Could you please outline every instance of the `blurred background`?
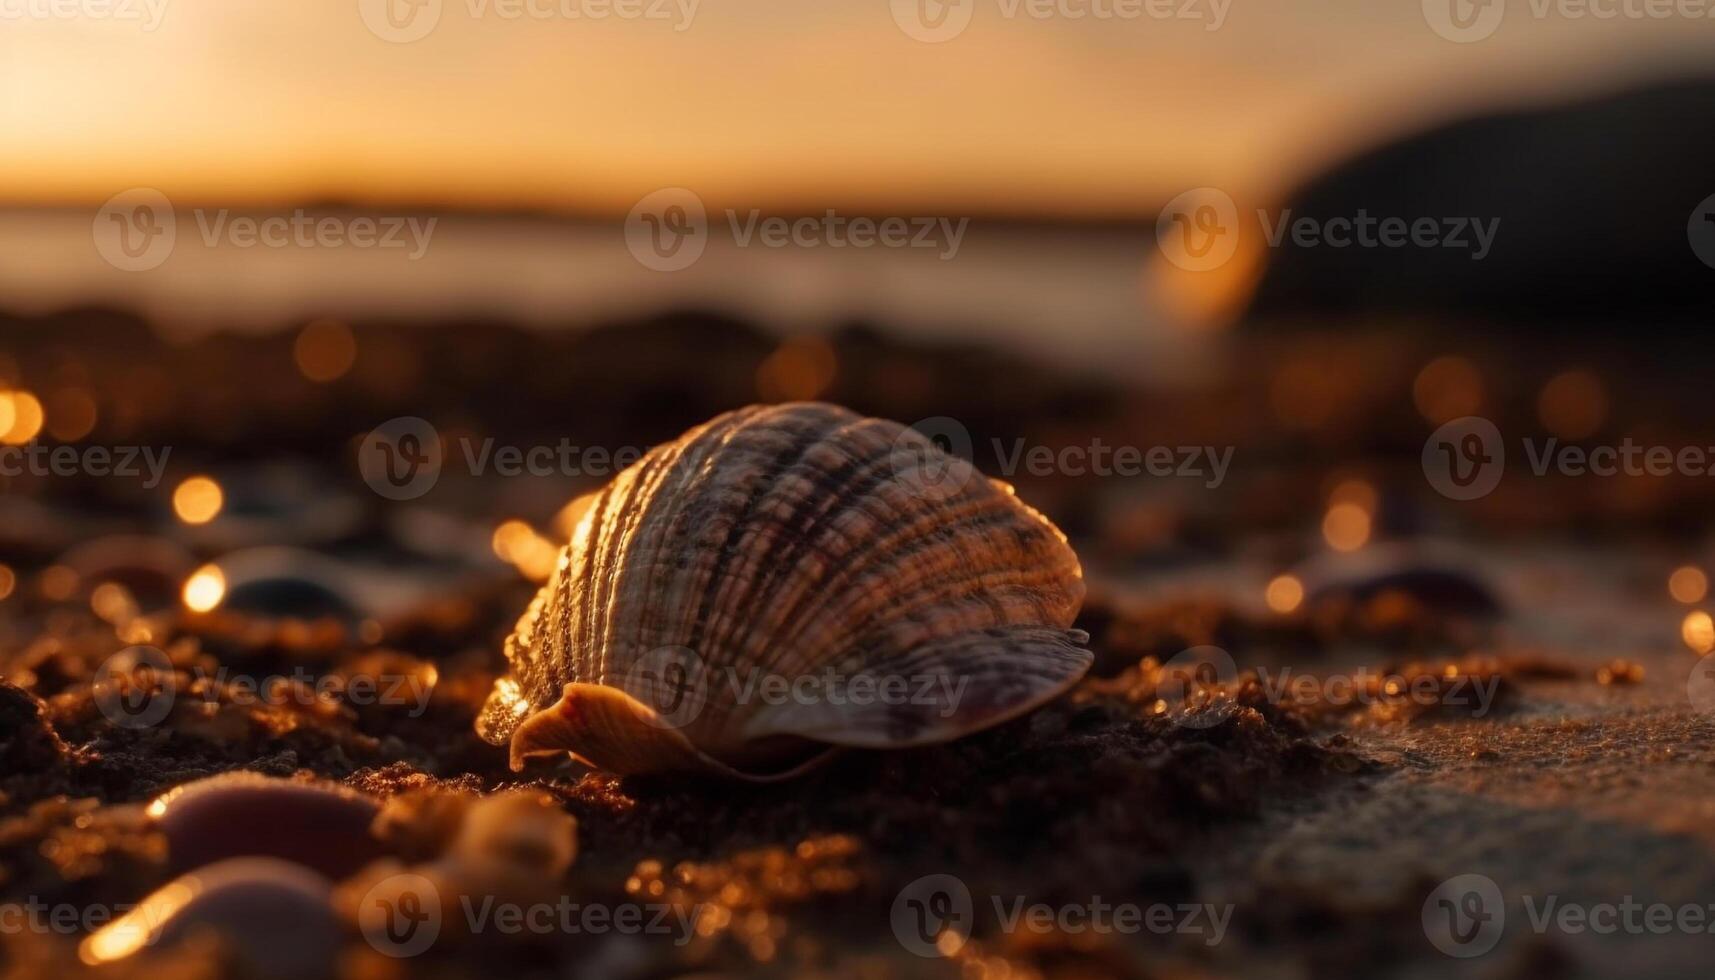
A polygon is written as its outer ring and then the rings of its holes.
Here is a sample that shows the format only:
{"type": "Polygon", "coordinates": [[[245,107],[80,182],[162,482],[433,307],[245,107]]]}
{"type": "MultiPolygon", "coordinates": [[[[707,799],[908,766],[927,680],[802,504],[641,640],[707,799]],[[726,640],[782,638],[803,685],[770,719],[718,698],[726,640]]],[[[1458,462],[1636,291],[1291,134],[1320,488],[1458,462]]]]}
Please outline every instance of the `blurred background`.
{"type": "MultiPolygon", "coordinates": [[[[1596,894],[1709,894],[1708,743],[1715,665],[1699,689],[1688,655],[1712,653],[1708,466],[1599,476],[1530,458],[1541,446],[1715,451],[1707,401],[1715,248],[1715,2],[1139,0],[0,0],[0,662],[5,666],[0,812],[37,814],[1,834],[8,897],[55,888],[126,902],[164,878],[44,872],[55,795],[129,801],[225,767],[308,770],[389,793],[435,779],[479,789],[513,778],[469,729],[505,635],[566,539],[565,506],[643,450],[719,412],[755,402],[825,399],[916,426],[1009,483],[1068,532],[1086,565],[1096,697],[1118,698],[1099,757],[1082,702],[1022,724],[1013,798],[1061,800],[1034,781],[1065,758],[1105,759],[1130,782],[1127,804],[1033,817],[1087,843],[1012,867],[1013,854],[977,856],[997,873],[1145,895],[1252,888],[1239,971],[1288,946],[1308,964],[1349,964],[1337,935],[1419,957],[1421,882],[1469,869],[1596,894]],[[1287,773],[1308,727],[1276,711],[1245,733],[1172,731],[1128,685],[1149,660],[1216,643],[1241,663],[1332,667],[1497,653],[1520,659],[1417,671],[1544,683],[1473,746],[1461,726],[1371,729],[1361,775],[1434,758],[1370,795],[1372,810],[1293,825],[1302,859],[1263,834],[1199,865],[1176,850],[1209,822],[1188,800],[1227,787],[1208,811],[1248,820],[1265,809],[1255,772],[1287,773]],[[327,675],[387,668],[439,683],[425,719],[378,708],[231,730],[187,722],[161,741],[104,727],[87,700],[94,669],[119,643],[167,646],[175,659],[260,675],[306,664],[327,675]],[[1092,472],[1096,446],[1166,450],[1180,469],[1092,472]],[[1195,772],[1195,791],[1159,792],[1161,773],[1195,772]],[[1541,783],[1576,743],[1583,753],[1561,783],[1541,783]],[[1150,725],[1144,764],[1122,751],[1150,725]],[[46,743],[54,764],[17,762],[46,743]]],[[[931,795],[901,776],[890,799],[801,811],[762,795],[697,834],[680,828],[709,801],[660,795],[637,821],[617,789],[583,782],[573,809],[595,832],[591,878],[642,861],[828,828],[861,833],[870,812],[931,795]]],[[[1583,967],[1677,976],[1704,953],[1685,937],[1579,950],[1583,967]]],[[[908,880],[925,834],[898,833],[879,881],[908,880]]],[[[967,826],[1007,807],[985,798],[948,810],[967,826]]],[[[962,785],[930,754],[921,786],[962,785]]],[[[757,934],[747,955],[772,958],[776,934],[757,934]]],[[[898,826],[951,824],[913,811],[898,826]]]]}
{"type": "MultiPolygon", "coordinates": [[[[1288,3],[854,2],[635,3],[402,0],[243,5],[198,0],[56,5],[17,0],[0,19],[0,255],[0,380],[10,391],[8,443],[171,444],[174,481],[221,462],[289,457],[355,490],[354,439],[398,415],[523,444],[648,445],[717,410],[753,400],[827,397],[902,419],[957,418],[981,453],[998,438],[1060,445],[1098,432],[1134,445],[1218,444],[1239,447],[1237,480],[1214,494],[1179,481],[1084,482],[1041,490],[1070,526],[1095,527],[1098,497],[1179,495],[1177,506],[1230,515],[1245,491],[1313,522],[1343,466],[1406,464],[1404,494],[1445,510],[1412,468],[1425,435],[1447,420],[1482,413],[1510,433],[1672,439],[1696,400],[1711,273],[1715,84],[1700,76],[1715,39],[1696,5],[1343,4],[1310,11],[1288,3]],[[1335,234],[1371,218],[1431,232],[1385,245],[1335,234]],[[850,244],[844,227],[856,219],[905,229],[892,243],[850,244]],[[763,224],[804,219],[804,233],[767,236],[763,224]],[[689,229],[693,253],[651,257],[689,229]],[[1286,470],[1302,498],[1288,504],[1271,482],[1286,470]],[[1186,252],[1206,230],[1222,240],[1211,254],[1186,252]]],[[[1460,515],[1595,509],[1658,518],[1703,481],[1619,480],[1516,505],[1479,500],[1460,515]]],[[[482,503],[542,521],[581,481],[575,476],[490,487],[482,503]]],[[[54,481],[3,476],[12,503],[54,481]]]]}

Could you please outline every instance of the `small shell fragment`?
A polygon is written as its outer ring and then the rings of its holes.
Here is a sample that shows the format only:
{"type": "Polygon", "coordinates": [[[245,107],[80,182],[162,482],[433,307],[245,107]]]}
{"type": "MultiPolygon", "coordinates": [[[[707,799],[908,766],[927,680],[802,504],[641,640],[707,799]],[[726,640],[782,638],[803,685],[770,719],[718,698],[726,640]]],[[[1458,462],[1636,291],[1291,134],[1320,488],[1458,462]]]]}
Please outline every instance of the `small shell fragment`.
{"type": "Polygon", "coordinates": [[[1085,593],[1079,561],[1059,530],[1002,484],[985,478],[911,428],[825,404],[799,403],[731,411],[655,449],[600,490],[568,507],[572,540],[504,647],[512,671],[498,681],[477,721],[478,734],[493,744],[509,744],[515,769],[531,756],[569,753],[617,773],[702,769],[750,779],[787,778],[824,757],[835,747],[900,748],[950,740],[1016,717],[1066,690],[1092,663],[1085,633],[1069,628],[1085,593]]]}
{"type": "Polygon", "coordinates": [[[550,797],[540,793],[518,790],[499,793],[482,799],[469,807],[451,853],[454,860],[472,869],[498,872],[523,871],[550,878],[562,876],[575,860],[577,845],[577,822],[550,797]]]}
{"type": "Polygon", "coordinates": [[[222,941],[224,950],[239,959],[247,974],[285,978],[330,976],[341,940],[341,927],[331,901],[332,885],[323,875],[291,863],[267,858],[238,858],[211,865],[180,877],[145,897],[125,914],[88,936],[79,947],[80,958],[91,967],[123,960],[153,948],[165,948],[197,933],[212,933],[222,941]]]}

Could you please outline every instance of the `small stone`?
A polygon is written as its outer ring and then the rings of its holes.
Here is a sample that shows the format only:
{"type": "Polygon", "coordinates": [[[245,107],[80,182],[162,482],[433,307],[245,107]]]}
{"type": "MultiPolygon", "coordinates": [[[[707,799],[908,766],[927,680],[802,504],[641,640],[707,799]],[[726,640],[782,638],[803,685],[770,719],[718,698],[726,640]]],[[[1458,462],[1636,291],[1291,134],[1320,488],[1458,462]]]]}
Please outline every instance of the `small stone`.
{"type": "Polygon", "coordinates": [[[152,802],[147,811],[168,838],[170,866],[176,871],[188,871],[213,862],[243,856],[261,856],[290,861],[334,877],[344,877],[382,854],[382,848],[369,829],[380,807],[371,797],[333,784],[295,782],[247,772],[232,772],[175,787],[152,802]]]}

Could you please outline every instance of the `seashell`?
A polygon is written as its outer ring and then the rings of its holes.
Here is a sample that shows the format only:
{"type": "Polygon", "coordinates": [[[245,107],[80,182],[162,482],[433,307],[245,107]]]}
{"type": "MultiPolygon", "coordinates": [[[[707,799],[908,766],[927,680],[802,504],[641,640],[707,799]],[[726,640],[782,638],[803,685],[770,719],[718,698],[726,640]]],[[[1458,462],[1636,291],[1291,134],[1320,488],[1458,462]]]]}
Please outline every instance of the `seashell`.
{"type": "Polygon", "coordinates": [[[381,855],[383,848],[369,830],[381,806],[373,798],[335,784],[300,783],[243,771],[226,773],[177,786],[152,801],[145,811],[167,838],[170,866],[180,873],[222,860],[242,856],[264,856],[293,862],[337,878],[349,874],[381,855]]]}
{"type": "Polygon", "coordinates": [[[333,904],[331,882],[320,874],[288,862],[264,858],[238,858],[211,865],[181,876],[150,894],[124,914],[85,938],[79,949],[81,960],[93,966],[124,960],[151,948],[167,948],[196,933],[213,932],[243,965],[247,974],[285,978],[331,976],[341,941],[341,925],[333,904]]]}
{"type": "Polygon", "coordinates": [[[577,821],[546,794],[516,789],[486,797],[470,805],[449,857],[473,871],[492,875],[520,871],[547,878],[558,878],[572,865],[577,850],[577,821]]]}
{"type": "Polygon", "coordinates": [[[826,404],[799,403],[731,411],[662,445],[570,509],[576,524],[556,568],[504,645],[511,672],[497,682],[477,721],[478,734],[493,744],[509,744],[515,770],[530,756],[569,753],[617,774],[701,769],[749,779],[786,778],[842,747],[909,747],[949,740],[1006,721],[1056,696],[1078,680],[1093,661],[1083,632],[1069,629],[1085,591],[1079,561],[1058,529],[997,481],[989,481],[912,429],[826,404]],[[760,696],[774,680],[795,686],[785,700],[760,696]]]}

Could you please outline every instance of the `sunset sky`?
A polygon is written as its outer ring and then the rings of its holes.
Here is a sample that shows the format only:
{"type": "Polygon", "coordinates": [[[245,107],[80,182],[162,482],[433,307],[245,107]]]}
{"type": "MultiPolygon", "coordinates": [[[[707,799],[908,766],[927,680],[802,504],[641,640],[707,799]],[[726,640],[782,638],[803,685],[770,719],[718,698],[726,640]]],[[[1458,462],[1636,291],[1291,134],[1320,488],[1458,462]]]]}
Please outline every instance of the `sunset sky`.
{"type": "MultiPolygon", "coordinates": [[[[1712,63],[1715,21],[1539,18],[1520,0],[1490,38],[1457,44],[1432,31],[1418,0],[1232,0],[1217,31],[1210,0],[1175,0],[1193,19],[1032,17],[1010,0],[967,0],[971,21],[955,39],[931,44],[910,37],[887,0],[703,0],[685,24],[686,0],[661,4],[666,20],[565,17],[613,0],[532,0],[541,16],[505,16],[519,0],[444,0],[432,32],[411,43],[389,43],[366,25],[359,0],[84,0],[85,9],[115,3],[141,19],[42,14],[54,0],[0,0],[0,200],[17,204],[98,202],[124,187],[154,186],[178,201],[274,204],[320,198],[623,212],[654,188],[687,185],[711,203],[783,208],[936,206],[1019,212],[1140,213],[1190,185],[1276,190],[1344,151],[1428,122],[1490,105],[1561,97],[1712,63]]],[[[1060,0],[1077,8],[1109,9],[1115,0],[1060,0]]]]}

